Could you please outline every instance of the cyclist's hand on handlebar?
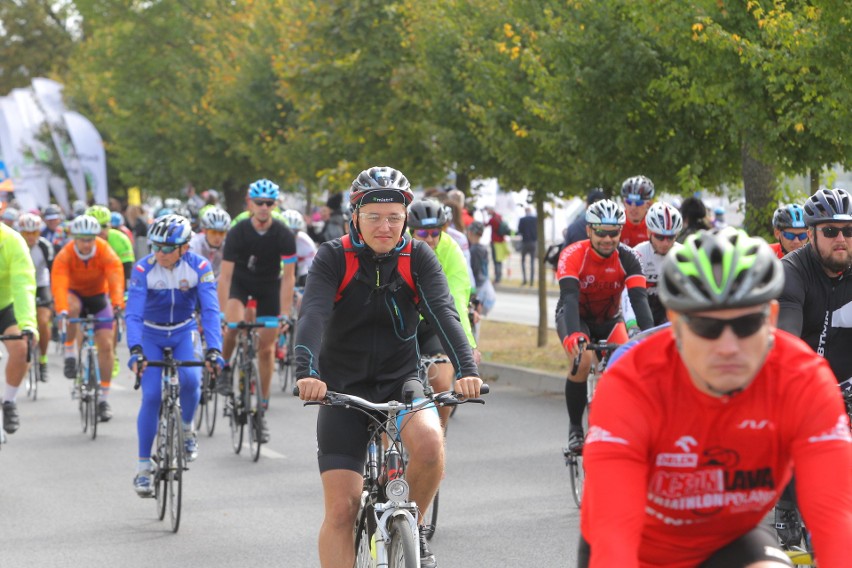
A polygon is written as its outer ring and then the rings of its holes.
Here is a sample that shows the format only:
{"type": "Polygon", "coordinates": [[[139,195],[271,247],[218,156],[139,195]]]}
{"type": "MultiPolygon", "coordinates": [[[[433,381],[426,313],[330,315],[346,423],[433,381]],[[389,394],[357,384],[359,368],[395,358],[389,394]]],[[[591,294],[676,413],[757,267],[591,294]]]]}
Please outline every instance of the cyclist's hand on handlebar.
{"type": "Polygon", "coordinates": [[[209,348],[205,354],[205,367],[211,372],[219,372],[224,367],[225,363],[220,351],[214,348],[209,348]]]}
{"type": "Polygon", "coordinates": [[[147,360],[144,355],[141,346],[132,346],[130,353],[131,355],[128,361],[128,366],[135,375],[141,374],[145,369],[147,365],[147,360]]]}
{"type": "Polygon", "coordinates": [[[479,377],[469,376],[457,380],[455,386],[454,391],[463,398],[478,398],[480,395],[480,388],[483,382],[479,377]]]}
{"type": "Polygon", "coordinates": [[[310,377],[306,377],[301,379],[297,380],[296,384],[299,390],[299,399],[307,401],[318,401],[324,399],[327,391],[327,384],[318,378],[310,377]]]}
{"type": "Polygon", "coordinates": [[[581,352],[580,340],[589,341],[589,337],[579,331],[566,336],[563,342],[563,347],[570,358],[573,359],[577,358],[581,352]]]}

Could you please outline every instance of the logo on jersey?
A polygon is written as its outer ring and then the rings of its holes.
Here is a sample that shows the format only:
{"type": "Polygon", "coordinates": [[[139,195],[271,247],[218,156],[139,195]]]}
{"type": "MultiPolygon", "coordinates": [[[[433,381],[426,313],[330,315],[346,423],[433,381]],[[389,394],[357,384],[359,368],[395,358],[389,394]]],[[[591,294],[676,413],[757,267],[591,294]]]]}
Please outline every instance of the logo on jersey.
{"type": "Polygon", "coordinates": [[[624,445],[629,445],[629,443],[626,439],[614,436],[613,434],[597,426],[592,426],[589,431],[586,438],[586,443],[588,444],[596,442],[603,442],[616,443],[624,445]]]}
{"type": "Polygon", "coordinates": [[[207,271],[209,272],[204,273],[201,278],[201,282],[212,282],[216,279],[212,271],[207,271]]]}
{"type": "Polygon", "coordinates": [[[745,419],[736,427],[739,429],[747,429],[760,430],[769,427],[770,429],[774,429],[774,425],[769,420],[765,419],[758,421],[754,419],[745,419]]]}
{"type": "Polygon", "coordinates": [[[184,292],[188,291],[190,286],[189,285],[189,281],[186,279],[181,279],[179,282],[179,289],[184,292]]]}
{"type": "Polygon", "coordinates": [[[852,431],[850,431],[849,420],[848,416],[843,412],[838,418],[836,425],[830,429],[816,436],[812,436],[808,438],[808,442],[813,443],[838,440],[836,441],[852,442],[852,431]]]}
{"type": "Polygon", "coordinates": [[[673,444],[685,453],[661,453],[656,456],[656,465],[662,467],[695,468],[698,464],[698,454],[691,452],[692,447],[698,446],[698,443],[693,436],[682,436],[673,444]]]}

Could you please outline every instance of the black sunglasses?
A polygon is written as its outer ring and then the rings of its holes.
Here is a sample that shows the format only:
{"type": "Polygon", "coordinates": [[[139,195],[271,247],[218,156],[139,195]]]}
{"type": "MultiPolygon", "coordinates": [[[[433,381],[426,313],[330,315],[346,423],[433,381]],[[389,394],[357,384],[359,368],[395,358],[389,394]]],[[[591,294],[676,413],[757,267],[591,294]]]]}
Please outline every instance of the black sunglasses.
{"type": "Polygon", "coordinates": [[[254,198],[253,203],[258,206],[264,206],[271,207],[275,204],[274,200],[255,199],[254,198]]]}
{"type": "Polygon", "coordinates": [[[832,239],[836,238],[838,234],[842,234],[844,238],[852,238],[852,226],[845,226],[841,228],[837,227],[825,226],[827,227],[817,227],[818,230],[822,232],[823,236],[832,239]]]}
{"type": "Polygon", "coordinates": [[[607,230],[597,229],[593,229],[593,233],[598,237],[602,238],[609,237],[613,238],[619,236],[621,232],[621,229],[607,230]]]}
{"type": "Polygon", "coordinates": [[[676,237],[673,235],[664,235],[653,233],[652,232],[652,237],[660,241],[673,241],[676,237]]]}
{"type": "Polygon", "coordinates": [[[694,334],[705,339],[709,339],[714,340],[720,337],[725,327],[730,326],[735,335],[739,338],[745,338],[753,335],[762,328],[768,315],[768,309],[758,312],[731,319],[721,319],[680,314],[683,320],[694,334]]]}

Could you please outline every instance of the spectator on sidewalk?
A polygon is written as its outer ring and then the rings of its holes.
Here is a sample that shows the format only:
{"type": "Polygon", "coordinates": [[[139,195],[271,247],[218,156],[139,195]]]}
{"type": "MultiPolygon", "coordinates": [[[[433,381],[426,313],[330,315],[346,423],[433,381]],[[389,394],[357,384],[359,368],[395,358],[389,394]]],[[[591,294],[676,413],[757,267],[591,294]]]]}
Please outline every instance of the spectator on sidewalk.
{"type": "Polygon", "coordinates": [[[687,237],[702,230],[709,230],[711,227],[707,219],[707,210],[705,205],[701,199],[694,196],[684,199],[680,208],[680,212],[683,219],[684,229],[677,238],[677,242],[684,243],[687,237]]]}
{"type": "Polygon", "coordinates": [[[525,209],[525,214],[518,222],[517,234],[521,236],[520,251],[521,255],[522,287],[528,284],[532,287],[534,283],[537,241],[537,218],[532,207],[527,206],[525,209]],[[529,279],[527,279],[526,262],[527,257],[529,257],[529,279]]]}
{"type": "Polygon", "coordinates": [[[493,282],[495,285],[500,283],[502,279],[502,268],[503,262],[507,260],[510,255],[509,245],[505,238],[511,234],[511,231],[499,213],[498,214],[492,206],[488,206],[484,209],[489,217],[486,225],[491,228],[491,245],[492,259],[494,263],[494,272],[495,276],[493,282]]]}
{"type": "MultiPolygon", "coordinates": [[[[576,242],[587,239],[585,215],[585,210],[579,213],[568,227],[565,237],[564,245],[567,246],[576,242]]],[[[593,188],[588,192],[586,200],[586,209],[590,205],[607,197],[604,190],[600,188],[593,188]]]]}

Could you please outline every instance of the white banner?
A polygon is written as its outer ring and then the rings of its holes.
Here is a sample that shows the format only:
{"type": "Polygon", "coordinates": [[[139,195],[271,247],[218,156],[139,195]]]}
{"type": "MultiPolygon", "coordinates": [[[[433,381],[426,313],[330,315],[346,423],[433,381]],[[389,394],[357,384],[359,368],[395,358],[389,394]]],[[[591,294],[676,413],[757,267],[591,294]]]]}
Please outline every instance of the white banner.
{"type": "Polygon", "coordinates": [[[48,182],[50,175],[49,169],[41,163],[38,158],[46,159],[46,148],[35,140],[35,134],[43,120],[29,89],[14,89],[11,94],[0,101],[0,105],[8,134],[10,146],[6,159],[13,181],[16,198],[24,211],[47,206],[50,201],[48,182]]]}
{"type": "Polygon", "coordinates": [[[85,117],[74,111],[66,111],[63,115],[71,141],[73,145],[89,186],[93,192],[95,202],[104,205],[108,204],[108,185],[105,150],[101,136],[93,124],[85,117]]]}
{"type": "MultiPolygon", "coordinates": [[[[44,78],[33,78],[32,83],[35,99],[44,115],[54,144],[72,187],[78,199],[86,201],[86,180],[79,160],[69,136],[63,115],[66,109],[62,99],[62,91],[64,87],[60,83],[44,78]]],[[[55,182],[51,182],[52,189],[55,182]]],[[[67,188],[63,190],[67,193],[67,188]]]]}

